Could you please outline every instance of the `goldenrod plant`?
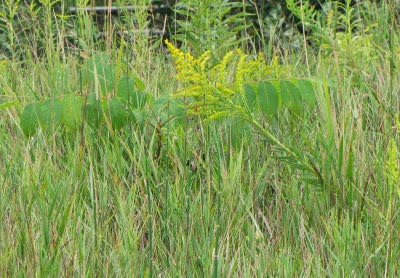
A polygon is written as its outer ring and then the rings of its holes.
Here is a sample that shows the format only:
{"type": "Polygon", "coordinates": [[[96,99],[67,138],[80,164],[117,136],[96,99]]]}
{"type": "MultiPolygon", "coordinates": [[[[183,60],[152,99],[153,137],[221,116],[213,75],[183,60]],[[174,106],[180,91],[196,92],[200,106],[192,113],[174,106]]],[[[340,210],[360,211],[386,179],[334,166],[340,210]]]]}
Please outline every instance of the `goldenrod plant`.
{"type": "Polygon", "coordinates": [[[285,66],[279,65],[276,56],[272,61],[271,65],[267,65],[261,53],[252,59],[239,49],[228,52],[221,61],[213,64],[209,63],[212,54],[208,51],[196,58],[189,52],[183,52],[167,40],[166,44],[175,62],[177,73],[175,78],[183,83],[183,88],[174,95],[178,97],[188,98],[187,109],[190,114],[203,116],[206,121],[217,119],[223,117],[231,117],[236,116],[245,120],[259,132],[269,141],[284,153],[281,160],[291,164],[295,168],[312,175],[311,179],[308,175],[306,181],[321,185],[323,181],[323,177],[307,156],[298,149],[285,143],[269,130],[267,126],[255,117],[254,112],[257,107],[262,111],[266,119],[282,110],[287,109],[299,119],[304,116],[304,108],[308,103],[311,108],[315,106],[316,99],[312,82],[306,79],[283,77],[285,66]]]}
{"type": "Polygon", "coordinates": [[[271,79],[274,73],[280,70],[281,66],[277,64],[276,58],[270,66],[266,65],[262,53],[254,59],[248,59],[248,55],[244,54],[240,49],[228,52],[221,60],[215,64],[210,64],[211,55],[211,51],[204,52],[200,57],[196,58],[189,52],[184,52],[177,48],[167,40],[166,44],[175,62],[177,73],[175,78],[183,83],[184,88],[174,95],[178,97],[194,97],[194,101],[188,104],[188,109],[189,113],[199,115],[205,115],[210,120],[225,116],[246,113],[246,108],[239,104],[235,103],[232,97],[238,94],[244,99],[244,90],[242,86],[246,82],[257,81],[271,79]]]}

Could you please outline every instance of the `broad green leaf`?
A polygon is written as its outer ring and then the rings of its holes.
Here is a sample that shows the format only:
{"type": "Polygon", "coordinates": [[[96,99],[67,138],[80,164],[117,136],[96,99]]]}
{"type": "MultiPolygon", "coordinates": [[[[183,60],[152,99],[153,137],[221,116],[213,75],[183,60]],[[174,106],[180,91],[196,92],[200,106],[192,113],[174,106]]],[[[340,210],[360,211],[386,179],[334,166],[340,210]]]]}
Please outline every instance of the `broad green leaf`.
{"type": "Polygon", "coordinates": [[[282,105],[287,107],[291,112],[293,112],[299,116],[303,115],[303,111],[304,111],[300,93],[298,87],[295,85],[290,81],[286,80],[282,80],[280,83],[280,87],[282,100],[282,105]]]}
{"type": "Polygon", "coordinates": [[[53,131],[61,124],[62,120],[62,115],[63,111],[62,106],[59,100],[55,98],[54,99],[50,99],[45,101],[41,105],[39,116],[40,124],[43,130],[49,131],[53,131]]]}
{"type": "Polygon", "coordinates": [[[174,121],[180,123],[180,124],[184,124],[185,121],[186,111],[184,107],[184,102],[182,99],[172,98],[169,104],[169,115],[166,115],[170,117],[175,117],[174,121]]]}
{"type": "Polygon", "coordinates": [[[140,91],[144,91],[145,89],[145,85],[142,80],[136,77],[133,78],[135,83],[136,88],[140,91]]]}
{"type": "Polygon", "coordinates": [[[112,63],[110,57],[105,53],[99,53],[93,55],[86,63],[83,68],[82,75],[82,79],[83,83],[88,85],[91,90],[98,88],[99,92],[104,96],[108,93],[111,92],[114,87],[116,79],[116,67],[115,63],[112,63]]]}
{"type": "Polygon", "coordinates": [[[282,105],[281,89],[280,86],[280,80],[269,80],[268,82],[274,87],[278,96],[278,108],[279,110],[282,105]]]}
{"type": "Polygon", "coordinates": [[[108,109],[108,113],[107,114],[109,115],[112,127],[118,130],[122,128],[127,122],[129,116],[127,111],[121,101],[115,98],[109,101],[107,105],[108,109]]]}
{"type": "Polygon", "coordinates": [[[65,125],[67,127],[72,130],[76,130],[81,126],[82,122],[82,97],[77,95],[70,94],[64,95],[61,100],[62,108],[63,108],[62,115],[62,121],[65,125]]]}
{"type": "Polygon", "coordinates": [[[36,102],[37,103],[33,103],[26,105],[21,115],[20,122],[21,128],[24,134],[24,135],[28,137],[33,135],[36,131],[39,126],[39,120],[38,115],[40,111],[40,104],[36,102]]]}
{"type": "Polygon", "coordinates": [[[276,114],[279,106],[279,99],[277,91],[275,87],[269,82],[265,81],[266,82],[260,82],[258,85],[258,103],[262,112],[267,116],[271,115],[276,114]]]}
{"type": "Polygon", "coordinates": [[[256,85],[252,84],[244,84],[243,86],[246,105],[250,112],[252,112],[254,108],[257,98],[256,90],[256,85]]]}
{"type": "Polygon", "coordinates": [[[132,113],[134,118],[137,124],[141,125],[143,124],[145,119],[145,115],[143,111],[144,110],[134,110],[132,113]]]}
{"type": "Polygon", "coordinates": [[[163,111],[165,107],[166,108],[171,100],[171,97],[167,94],[163,94],[158,97],[158,98],[154,100],[153,105],[153,110],[156,114],[157,115],[162,112],[162,109],[163,111]]]}
{"type": "Polygon", "coordinates": [[[303,79],[299,79],[297,82],[298,86],[302,99],[306,102],[310,109],[313,109],[316,105],[317,101],[315,92],[313,84],[310,80],[303,79]]]}
{"type": "Polygon", "coordinates": [[[100,101],[96,99],[96,95],[91,93],[88,97],[86,107],[86,113],[85,118],[89,125],[93,128],[98,128],[103,117],[103,111],[102,106],[100,101]]]}
{"type": "MultiPolygon", "coordinates": [[[[118,98],[124,102],[128,102],[130,105],[131,109],[141,108],[143,107],[146,101],[146,94],[138,87],[143,88],[144,88],[144,84],[142,83],[138,85],[137,86],[136,78],[133,78],[125,76],[120,79],[118,83],[117,88],[116,94],[118,98]]],[[[138,80],[141,82],[139,78],[138,80]]]]}
{"type": "Polygon", "coordinates": [[[280,97],[281,95],[281,103],[284,108],[288,108],[290,106],[291,100],[291,96],[289,90],[288,90],[282,86],[281,87],[281,83],[279,83],[280,88],[281,92],[280,97]]]}
{"type": "Polygon", "coordinates": [[[118,82],[116,93],[116,96],[125,102],[128,102],[130,98],[130,93],[131,95],[134,90],[135,92],[135,83],[134,79],[127,76],[123,76],[118,82]]]}
{"type": "Polygon", "coordinates": [[[167,94],[163,94],[153,101],[152,108],[153,106],[152,113],[162,122],[167,121],[172,118],[174,122],[183,123],[185,118],[186,112],[184,106],[184,102],[182,99],[173,97],[167,94]]]}

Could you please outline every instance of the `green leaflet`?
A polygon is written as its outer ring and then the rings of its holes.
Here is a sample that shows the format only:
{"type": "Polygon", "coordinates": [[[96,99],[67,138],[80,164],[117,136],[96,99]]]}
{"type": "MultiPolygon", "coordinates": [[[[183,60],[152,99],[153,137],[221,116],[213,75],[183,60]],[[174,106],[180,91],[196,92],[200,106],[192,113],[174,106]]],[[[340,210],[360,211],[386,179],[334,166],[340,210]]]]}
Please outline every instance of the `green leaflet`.
{"type": "Polygon", "coordinates": [[[111,63],[111,59],[109,55],[105,53],[99,53],[94,55],[83,65],[82,74],[82,81],[85,86],[87,85],[91,91],[95,91],[104,96],[111,92],[115,86],[116,78],[116,69],[117,67],[115,63],[111,63]]]}
{"type": "Polygon", "coordinates": [[[118,82],[116,93],[116,95],[121,101],[129,104],[132,109],[141,108],[145,105],[146,101],[146,95],[143,91],[144,86],[141,80],[137,78],[132,77],[124,76],[118,82]]]}
{"type": "Polygon", "coordinates": [[[315,108],[315,107],[317,103],[316,95],[314,87],[314,85],[312,82],[312,81],[305,79],[298,79],[297,81],[297,85],[299,89],[300,94],[302,98],[308,106],[311,109],[315,108]]]}
{"type": "Polygon", "coordinates": [[[38,116],[39,116],[40,124],[41,127],[44,131],[49,132],[56,130],[60,125],[62,121],[62,117],[63,111],[62,106],[59,100],[55,98],[54,99],[50,99],[43,102],[40,106],[40,112],[38,116]]]}
{"type": "Polygon", "coordinates": [[[309,111],[315,107],[317,102],[313,83],[307,79],[291,79],[289,80],[273,80],[261,81],[256,83],[246,84],[243,85],[246,105],[251,113],[254,109],[254,104],[257,103],[260,110],[267,118],[278,114],[282,110],[287,109],[295,115],[299,117],[304,117],[307,111],[309,111]]]}
{"type": "Polygon", "coordinates": [[[304,107],[301,98],[300,92],[298,87],[292,82],[287,80],[283,80],[281,81],[280,82],[280,86],[282,101],[282,106],[286,107],[287,108],[292,112],[299,116],[302,116],[304,111],[304,107]]]}
{"type": "Polygon", "coordinates": [[[266,81],[267,82],[262,82],[258,83],[258,104],[262,112],[267,116],[276,114],[278,110],[279,104],[279,98],[277,90],[274,85],[270,82],[266,81]]]}
{"type": "Polygon", "coordinates": [[[62,121],[65,126],[71,130],[76,130],[81,126],[82,122],[82,117],[83,100],[81,96],[71,94],[67,94],[61,98],[62,108],[62,121]]]}
{"type": "Polygon", "coordinates": [[[39,126],[39,119],[38,114],[40,110],[40,103],[36,102],[34,103],[28,104],[24,109],[21,115],[20,122],[21,128],[25,136],[29,137],[30,136],[34,134],[39,126]]]}
{"type": "Polygon", "coordinates": [[[86,112],[85,117],[85,118],[88,123],[91,127],[95,129],[99,127],[101,122],[103,119],[103,111],[102,107],[101,102],[97,99],[95,94],[91,94],[87,96],[86,112]]]}
{"type": "Polygon", "coordinates": [[[118,130],[124,127],[127,122],[129,116],[124,106],[120,100],[114,98],[110,100],[107,104],[107,117],[108,115],[110,120],[113,128],[118,130]]]}
{"type": "Polygon", "coordinates": [[[246,105],[245,105],[247,109],[251,112],[254,108],[255,105],[257,101],[257,93],[256,93],[258,89],[256,85],[252,84],[245,84],[243,85],[244,91],[244,96],[246,105]]]}

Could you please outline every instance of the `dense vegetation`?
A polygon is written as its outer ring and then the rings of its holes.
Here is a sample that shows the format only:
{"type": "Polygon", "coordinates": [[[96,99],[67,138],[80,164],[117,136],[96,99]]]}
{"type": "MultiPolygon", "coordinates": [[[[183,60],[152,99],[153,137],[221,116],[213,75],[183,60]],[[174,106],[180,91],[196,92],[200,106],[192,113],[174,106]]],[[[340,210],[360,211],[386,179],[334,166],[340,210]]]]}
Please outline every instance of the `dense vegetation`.
{"type": "MultiPolygon", "coordinates": [[[[135,5],[135,11],[121,12],[117,18],[106,14],[99,25],[92,13],[81,9],[72,15],[59,8],[70,5],[71,1],[25,1],[4,0],[0,10],[0,185],[0,270],[2,276],[110,276],[209,277],[320,276],[395,277],[399,275],[400,183],[399,147],[400,143],[400,88],[399,71],[400,45],[397,1],[326,1],[318,7],[306,1],[287,0],[279,5],[264,7],[257,1],[194,0],[176,2],[161,36],[148,31],[164,21],[160,14],[149,14],[150,0],[120,1],[112,5],[135,5]]],[[[76,1],[76,7],[86,7],[90,1],[76,1]]]]}

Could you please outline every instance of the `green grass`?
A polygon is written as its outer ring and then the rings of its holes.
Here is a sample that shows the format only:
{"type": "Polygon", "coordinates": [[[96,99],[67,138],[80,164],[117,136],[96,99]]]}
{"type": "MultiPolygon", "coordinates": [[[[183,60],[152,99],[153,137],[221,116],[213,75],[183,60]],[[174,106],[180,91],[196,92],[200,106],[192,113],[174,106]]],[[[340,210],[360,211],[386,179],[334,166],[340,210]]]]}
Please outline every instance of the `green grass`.
{"type": "MultiPolygon", "coordinates": [[[[276,158],[280,154],[262,135],[230,118],[207,122],[195,117],[173,120],[161,126],[171,115],[154,108],[157,98],[175,92],[181,85],[174,79],[175,73],[172,61],[163,46],[152,46],[157,42],[139,31],[121,47],[116,38],[104,42],[93,40],[92,29],[88,28],[89,16],[81,15],[76,26],[68,19],[58,19],[46,8],[34,18],[43,25],[30,27],[33,33],[27,37],[15,26],[7,26],[10,57],[1,62],[0,89],[0,276],[74,276],[243,277],[288,276],[397,277],[400,273],[397,261],[400,255],[399,185],[399,155],[389,142],[395,142],[399,148],[400,132],[395,123],[395,114],[400,112],[400,82],[398,69],[400,45],[398,23],[386,20],[393,17],[391,7],[372,4],[362,7],[360,26],[370,28],[369,33],[356,32],[340,38],[325,26],[331,45],[311,46],[306,42],[302,48],[292,49],[282,41],[273,48],[283,65],[290,65],[291,76],[307,76],[316,81],[318,106],[304,122],[292,121],[284,112],[269,126],[279,137],[309,154],[324,179],[322,188],[309,184],[289,165],[276,158]],[[58,130],[47,135],[40,131],[30,138],[23,135],[19,120],[24,104],[81,90],[79,69],[85,56],[100,50],[108,52],[126,72],[143,80],[150,98],[144,110],[143,123],[132,122],[118,133],[106,127],[96,130],[86,127],[82,133],[58,130]],[[75,39],[73,46],[67,43],[68,34],[75,39]]],[[[145,9],[128,16],[124,29],[146,29],[145,9]]],[[[255,114],[256,119],[263,122],[262,115],[255,114]]],[[[272,39],[279,42],[279,33],[272,39]]],[[[265,47],[271,49],[267,41],[265,47]]]]}

